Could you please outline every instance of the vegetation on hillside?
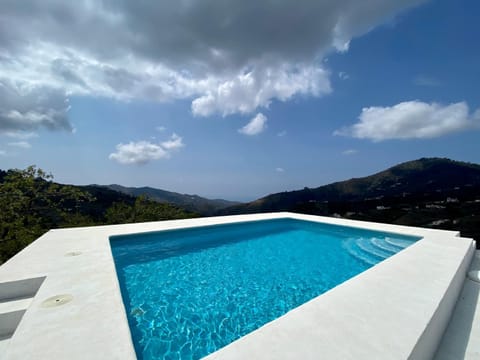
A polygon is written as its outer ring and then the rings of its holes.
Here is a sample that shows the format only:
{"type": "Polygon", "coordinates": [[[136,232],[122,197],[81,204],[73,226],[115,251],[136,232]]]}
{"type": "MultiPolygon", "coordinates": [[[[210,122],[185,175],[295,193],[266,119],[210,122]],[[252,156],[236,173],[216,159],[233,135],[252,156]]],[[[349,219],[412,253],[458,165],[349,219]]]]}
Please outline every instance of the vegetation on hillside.
{"type": "Polygon", "coordinates": [[[15,169],[0,173],[0,263],[4,262],[51,228],[56,228],[152,221],[187,218],[197,215],[168,204],[155,202],[141,196],[137,198],[99,187],[92,186],[82,187],[53,183],[53,176],[33,165],[24,170],[15,169]]]}
{"type": "MultiPolygon", "coordinates": [[[[462,236],[474,237],[480,245],[480,166],[446,159],[433,158],[407,162],[370,176],[331,184],[317,188],[273,194],[253,202],[222,209],[218,215],[278,211],[287,211],[370,221],[462,231],[462,236]]],[[[144,196],[136,197],[101,186],[77,186],[56,184],[51,174],[32,166],[24,170],[0,171],[0,263],[5,261],[47,231],[54,228],[151,221],[186,218],[198,216],[193,213],[167,203],[160,203],[144,196]]],[[[157,191],[148,195],[166,195],[157,191]]]]}
{"type": "Polygon", "coordinates": [[[252,202],[235,206],[221,210],[218,215],[283,211],[290,211],[317,215],[343,217],[343,218],[460,231],[462,236],[473,237],[480,246],[480,165],[437,158],[425,158],[404,163],[370,176],[335,183],[315,188],[305,188],[301,190],[273,194],[252,202]]]}
{"type": "Polygon", "coordinates": [[[151,200],[164,203],[174,204],[184,209],[207,216],[213,215],[219,210],[231,206],[239,204],[238,202],[231,201],[220,199],[209,199],[201,197],[197,195],[184,194],[148,187],[126,187],[114,184],[107,186],[109,189],[127,194],[133,196],[144,196],[151,200]]]}

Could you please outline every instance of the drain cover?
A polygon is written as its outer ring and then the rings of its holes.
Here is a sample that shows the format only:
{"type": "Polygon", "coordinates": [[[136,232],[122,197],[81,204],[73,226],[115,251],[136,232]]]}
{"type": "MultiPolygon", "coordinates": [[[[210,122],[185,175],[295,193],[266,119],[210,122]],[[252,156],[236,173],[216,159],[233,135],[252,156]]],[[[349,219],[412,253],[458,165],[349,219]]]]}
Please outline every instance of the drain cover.
{"type": "Polygon", "coordinates": [[[51,307],[55,307],[63,305],[69,302],[73,299],[73,296],[69,294],[62,294],[60,295],[56,295],[45,300],[41,303],[41,306],[47,308],[51,307]]]}
{"type": "Polygon", "coordinates": [[[468,278],[473,281],[480,283],[480,270],[473,270],[468,273],[468,278]]]}
{"type": "Polygon", "coordinates": [[[77,256],[82,254],[82,252],[78,251],[71,251],[73,252],[69,252],[64,255],[66,256],[77,256]]]}

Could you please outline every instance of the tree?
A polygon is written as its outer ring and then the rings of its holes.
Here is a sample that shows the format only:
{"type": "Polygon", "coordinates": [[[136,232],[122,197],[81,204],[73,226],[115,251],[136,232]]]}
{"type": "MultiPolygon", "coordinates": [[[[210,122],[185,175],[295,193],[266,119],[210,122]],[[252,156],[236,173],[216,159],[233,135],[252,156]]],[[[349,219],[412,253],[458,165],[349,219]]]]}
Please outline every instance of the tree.
{"type": "Polygon", "coordinates": [[[111,224],[116,224],[129,223],[134,222],[134,210],[133,206],[129,205],[124,202],[116,202],[105,211],[105,217],[106,223],[111,224]]]}
{"type": "Polygon", "coordinates": [[[93,190],[89,188],[83,189],[76,186],[53,183],[53,176],[33,165],[24,170],[15,169],[0,173],[0,264],[15,254],[50,229],[62,227],[88,226],[104,224],[114,224],[187,218],[196,216],[196,214],[190,213],[170,204],[156,202],[141,196],[137,198],[129,197],[125,200],[125,195],[98,187],[93,190]],[[91,191],[97,191],[98,196],[102,197],[102,191],[108,191],[107,202],[103,192],[103,200],[96,200],[91,191]]]}
{"type": "Polygon", "coordinates": [[[24,170],[15,169],[8,171],[0,185],[0,263],[4,261],[26,246],[49,229],[58,227],[67,223],[74,225],[83,224],[86,220],[78,212],[81,203],[94,200],[91,195],[72,186],[56,184],[52,181],[53,176],[34,166],[30,166],[24,170]]]}
{"type": "Polygon", "coordinates": [[[156,221],[175,219],[180,219],[189,218],[197,216],[196,214],[187,212],[170,204],[154,202],[143,195],[139,195],[132,206],[123,202],[117,202],[107,209],[105,215],[106,222],[109,224],[115,224],[141,222],[156,221]]]}

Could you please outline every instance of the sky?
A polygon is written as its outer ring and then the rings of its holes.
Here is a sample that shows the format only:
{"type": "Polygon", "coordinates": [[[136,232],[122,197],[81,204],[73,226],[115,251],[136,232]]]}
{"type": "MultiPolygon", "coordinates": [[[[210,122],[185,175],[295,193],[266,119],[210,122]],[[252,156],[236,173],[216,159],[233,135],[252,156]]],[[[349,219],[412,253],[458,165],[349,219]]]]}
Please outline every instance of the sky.
{"type": "Polygon", "coordinates": [[[248,201],[271,193],[318,186],[355,177],[366,176],[405,161],[426,157],[443,157],[480,164],[480,21],[480,3],[476,0],[179,0],[175,1],[85,0],[0,0],[0,169],[23,168],[33,164],[53,174],[57,182],[77,184],[120,184],[126,186],[147,186],[213,198],[248,201]]]}

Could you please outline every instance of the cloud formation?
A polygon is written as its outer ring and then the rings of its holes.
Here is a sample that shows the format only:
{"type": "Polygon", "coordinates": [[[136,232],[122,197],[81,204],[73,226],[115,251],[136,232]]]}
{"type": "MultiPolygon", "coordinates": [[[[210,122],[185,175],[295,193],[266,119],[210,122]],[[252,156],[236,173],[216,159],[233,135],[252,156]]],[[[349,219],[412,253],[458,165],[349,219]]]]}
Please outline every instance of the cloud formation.
{"type": "Polygon", "coordinates": [[[35,130],[41,128],[46,128],[52,130],[66,130],[71,131],[72,127],[67,118],[67,113],[69,109],[68,101],[64,91],[54,89],[42,86],[23,86],[0,77],[0,133],[17,134],[20,138],[22,133],[29,134],[31,130],[35,130]]]}
{"type": "Polygon", "coordinates": [[[170,139],[159,144],[154,143],[147,141],[130,142],[125,144],[121,143],[116,146],[116,152],[110,154],[109,159],[116,161],[121,164],[139,164],[137,165],[145,164],[153,160],[165,159],[170,157],[172,152],[184,146],[182,138],[175,134],[173,134],[170,139]]]}
{"type": "Polygon", "coordinates": [[[250,120],[250,122],[240,129],[238,131],[243,134],[246,135],[251,136],[259,134],[265,130],[266,126],[267,118],[262,113],[258,113],[255,117],[250,120]]]}
{"type": "Polygon", "coordinates": [[[363,108],[359,118],[359,122],[351,126],[336,131],[334,134],[339,135],[349,136],[361,139],[369,139],[375,142],[392,139],[418,139],[439,137],[444,135],[469,129],[480,126],[480,109],[470,115],[468,106],[465,102],[461,102],[444,105],[436,103],[427,103],[419,101],[408,101],[389,107],[373,107],[363,108]]]}
{"type": "Polygon", "coordinates": [[[162,142],[161,145],[165,150],[170,151],[178,149],[184,146],[183,142],[181,137],[174,133],[169,140],[162,142]]]}
{"type": "Polygon", "coordinates": [[[320,60],[329,51],[346,51],[351,40],[390,20],[399,13],[426,0],[371,0],[363,3],[356,0],[242,1],[232,0],[178,1],[168,2],[117,0],[96,1],[30,0],[4,0],[0,6],[0,81],[2,94],[8,92],[9,96],[0,96],[0,131],[15,130],[31,130],[40,128],[72,130],[67,117],[66,95],[98,96],[123,100],[142,99],[161,101],[192,99],[192,113],[199,116],[217,114],[252,113],[276,100],[286,101],[297,95],[321,96],[331,91],[328,72],[320,60]],[[8,83],[8,79],[15,79],[15,84],[8,83]]]}
{"type": "Polygon", "coordinates": [[[194,115],[208,116],[215,113],[219,113],[225,116],[236,113],[248,114],[261,107],[267,107],[273,99],[285,101],[299,94],[315,96],[320,96],[331,92],[330,82],[328,78],[328,72],[318,67],[312,66],[292,66],[285,64],[276,68],[272,67],[264,68],[260,66],[247,73],[238,75],[222,83],[218,84],[204,95],[195,99],[192,103],[192,111],[194,115]]]}
{"type": "Polygon", "coordinates": [[[26,141],[19,141],[17,142],[11,142],[7,144],[10,146],[20,148],[27,149],[31,148],[31,144],[26,141]]]}
{"type": "Polygon", "coordinates": [[[16,131],[8,131],[1,134],[8,137],[21,140],[27,140],[29,139],[38,137],[38,134],[34,132],[16,131]]]}

